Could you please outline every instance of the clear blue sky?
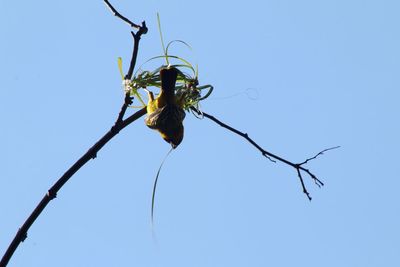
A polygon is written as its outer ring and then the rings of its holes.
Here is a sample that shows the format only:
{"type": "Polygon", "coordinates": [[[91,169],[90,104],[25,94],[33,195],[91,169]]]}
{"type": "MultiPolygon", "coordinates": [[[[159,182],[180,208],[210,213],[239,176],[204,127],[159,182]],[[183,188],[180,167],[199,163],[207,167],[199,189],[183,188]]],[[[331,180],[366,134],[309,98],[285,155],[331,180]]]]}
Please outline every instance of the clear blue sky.
{"type": "MultiPolygon", "coordinates": [[[[205,119],[200,120],[188,114],[185,121],[185,139],[166,161],[159,180],[155,221],[155,239],[150,226],[150,210],[152,183],[158,166],[170,147],[157,134],[146,127],[141,119],[124,130],[71,179],[48,206],[30,230],[28,238],[18,249],[8,266],[189,266],[193,267],[216,266],[336,266],[347,267],[400,266],[400,210],[398,156],[400,150],[399,139],[400,66],[399,1],[284,1],[121,1],[113,0],[115,7],[134,21],[146,20],[150,32],[142,38],[139,63],[161,53],[155,13],[160,12],[165,40],[181,39],[191,44],[193,53],[178,45],[172,49],[174,53],[190,57],[199,64],[200,82],[214,84],[215,92],[202,105],[203,110],[246,132],[267,150],[299,163],[326,147],[341,145],[308,165],[327,185],[319,190],[309,179],[305,180],[314,200],[310,203],[303,194],[295,170],[279,163],[271,163],[245,141],[205,119]]],[[[132,45],[129,27],[112,16],[101,0],[95,1],[0,1],[0,76],[0,252],[1,256],[17,230],[48,189],[68,167],[113,125],[123,99],[117,56],[129,61],[132,45]]]]}

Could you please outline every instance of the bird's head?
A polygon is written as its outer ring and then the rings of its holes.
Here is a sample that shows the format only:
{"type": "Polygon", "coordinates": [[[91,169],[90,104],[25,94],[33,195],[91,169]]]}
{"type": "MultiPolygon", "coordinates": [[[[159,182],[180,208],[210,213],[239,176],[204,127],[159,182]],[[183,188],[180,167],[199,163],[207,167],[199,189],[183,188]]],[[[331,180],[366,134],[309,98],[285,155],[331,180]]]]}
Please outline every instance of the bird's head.
{"type": "Polygon", "coordinates": [[[163,139],[170,144],[174,150],[182,141],[184,136],[184,128],[182,123],[180,123],[178,127],[176,129],[175,128],[173,133],[166,133],[160,132],[160,135],[161,133],[163,139]]]}

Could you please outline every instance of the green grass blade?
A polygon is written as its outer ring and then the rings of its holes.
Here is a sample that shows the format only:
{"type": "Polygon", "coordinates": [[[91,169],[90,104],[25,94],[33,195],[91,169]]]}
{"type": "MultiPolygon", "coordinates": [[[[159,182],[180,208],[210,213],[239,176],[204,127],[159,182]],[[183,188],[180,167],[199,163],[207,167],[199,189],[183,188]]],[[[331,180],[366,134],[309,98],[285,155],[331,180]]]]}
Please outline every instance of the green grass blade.
{"type": "Polygon", "coordinates": [[[169,155],[173,150],[173,148],[171,148],[164,158],[160,165],[158,170],[156,176],[153,187],[152,197],[151,210],[151,223],[153,224],[154,213],[155,201],[156,190],[159,176],[161,169],[164,163],[169,155]]]}
{"type": "Polygon", "coordinates": [[[122,58],[120,57],[118,57],[118,65],[119,71],[121,75],[122,80],[124,80],[124,76],[122,64],[122,58]]]}
{"type": "Polygon", "coordinates": [[[174,41],[170,41],[167,45],[166,49],[166,53],[168,54],[168,50],[171,44],[172,45],[174,43],[181,43],[183,44],[191,50],[192,50],[192,48],[189,44],[182,40],[172,40],[174,41]]]}
{"type": "Polygon", "coordinates": [[[198,99],[200,101],[205,99],[210,96],[214,88],[212,85],[203,85],[205,86],[198,87],[198,89],[203,90],[203,89],[207,89],[208,87],[208,91],[205,96],[202,97],[198,99]]]}
{"type": "Polygon", "coordinates": [[[157,19],[159,31],[160,37],[161,42],[164,55],[165,55],[166,63],[168,66],[169,64],[169,63],[167,51],[165,47],[163,38],[161,26],[160,17],[159,13],[157,11],[157,19]]]}

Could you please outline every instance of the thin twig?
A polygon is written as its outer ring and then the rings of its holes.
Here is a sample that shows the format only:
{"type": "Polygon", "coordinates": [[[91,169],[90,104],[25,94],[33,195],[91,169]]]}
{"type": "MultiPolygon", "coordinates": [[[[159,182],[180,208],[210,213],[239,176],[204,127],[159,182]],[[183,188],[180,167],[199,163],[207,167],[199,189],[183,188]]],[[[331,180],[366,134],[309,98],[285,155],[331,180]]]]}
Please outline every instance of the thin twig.
{"type": "Polygon", "coordinates": [[[318,153],[314,156],[307,159],[303,162],[302,161],[301,165],[307,164],[310,161],[315,159],[319,156],[324,154],[324,152],[335,149],[340,148],[340,146],[337,146],[333,147],[325,149],[318,153]]]}
{"type": "MultiPolygon", "coordinates": [[[[99,150],[123,129],[131,123],[146,114],[146,107],[143,108],[124,120],[123,119],[128,106],[132,104],[132,98],[128,92],[125,96],[124,102],[122,106],[116,121],[109,131],[97,142],[78,160],[66,171],[48,191],[37,206],[18,231],[6,251],[0,262],[0,267],[5,267],[8,263],[20,243],[24,241],[27,237],[27,233],[29,229],[45,208],[49,202],[57,196],[57,193],[68,180],[83,166],[91,159],[95,159],[99,150]]],[[[104,0],[105,4],[110,8],[114,15],[129,24],[131,27],[140,29],[136,34],[131,32],[134,38],[134,46],[129,70],[124,79],[131,79],[131,78],[136,61],[138,52],[139,43],[141,35],[147,33],[148,30],[144,21],[141,26],[140,26],[132,22],[128,19],[120,14],[107,0],[104,0]]]]}
{"type": "Polygon", "coordinates": [[[140,27],[140,26],[134,23],[127,18],[121,15],[111,4],[108,0],[104,0],[105,3],[109,9],[110,9],[114,16],[118,17],[119,18],[128,24],[130,27],[139,29],[140,27]]]}
{"type": "Polygon", "coordinates": [[[131,27],[136,28],[139,30],[135,34],[132,30],[131,33],[134,40],[134,46],[133,50],[129,69],[127,73],[124,78],[129,80],[132,78],[133,72],[135,66],[138,53],[139,46],[139,42],[142,35],[147,33],[148,31],[145,21],[143,21],[141,26],[132,22],[128,19],[119,13],[111,4],[108,0],[104,0],[105,3],[109,8],[113,14],[115,16],[119,18],[130,25],[131,27]]]}
{"type": "Polygon", "coordinates": [[[334,147],[325,149],[318,153],[313,157],[307,159],[301,163],[294,163],[265,150],[252,139],[248,135],[247,133],[244,133],[224,123],[213,116],[208,114],[193,107],[192,106],[192,111],[209,119],[213,121],[222,127],[227,129],[232,132],[244,138],[262,153],[262,155],[270,160],[276,162],[270,158],[272,158],[284,163],[296,169],[298,177],[299,177],[303,192],[311,202],[311,197],[306,187],[303,179],[302,172],[304,172],[309,175],[316,185],[320,187],[324,185],[322,181],[308,169],[304,168],[303,165],[316,158],[320,155],[329,150],[339,148],[339,146],[334,147]]]}

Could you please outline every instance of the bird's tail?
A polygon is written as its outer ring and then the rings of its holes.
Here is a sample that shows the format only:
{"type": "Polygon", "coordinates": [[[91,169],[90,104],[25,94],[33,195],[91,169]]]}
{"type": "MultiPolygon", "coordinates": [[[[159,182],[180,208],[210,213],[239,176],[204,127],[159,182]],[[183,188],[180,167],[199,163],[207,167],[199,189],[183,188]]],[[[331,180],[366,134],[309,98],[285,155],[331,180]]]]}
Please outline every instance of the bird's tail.
{"type": "Polygon", "coordinates": [[[175,96],[174,97],[175,91],[175,87],[178,71],[174,68],[165,68],[160,71],[161,84],[161,88],[163,92],[165,95],[167,102],[169,102],[169,100],[173,100],[175,96]]]}

